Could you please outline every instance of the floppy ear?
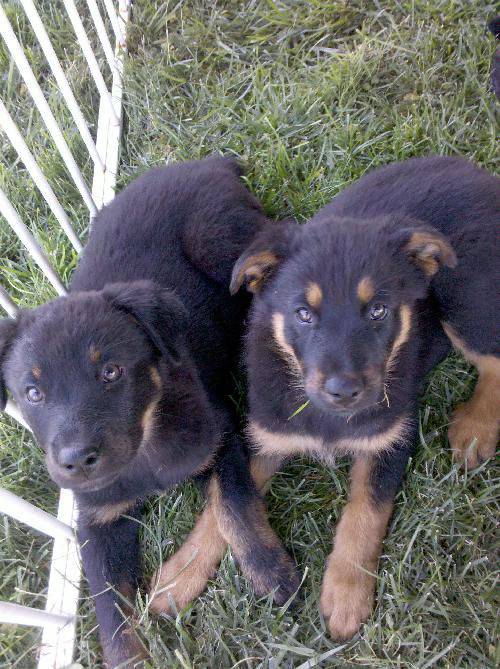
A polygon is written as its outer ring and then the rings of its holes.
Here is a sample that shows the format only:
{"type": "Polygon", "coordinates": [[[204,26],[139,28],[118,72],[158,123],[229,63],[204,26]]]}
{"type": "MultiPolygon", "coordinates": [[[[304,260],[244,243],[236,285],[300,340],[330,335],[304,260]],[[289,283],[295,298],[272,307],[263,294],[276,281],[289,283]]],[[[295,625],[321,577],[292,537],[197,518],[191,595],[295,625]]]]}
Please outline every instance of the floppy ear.
{"type": "Polygon", "coordinates": [[[4,411],[7,401],[7,394],[3,376],[2,366],[9,347],[11,344],[17,332],[18,323],[15,319],[8,318],[0,320],[0,410],[4,411]]]}
{"type": "Polygon", "coordinates": [[[152,281],[142,280],[133,282],[108,284],[102,291],[104,297],[111,302],[113,307],[132,316],[138,323],[161,354],[167,357],[175,364],[180,364],[180,336],[187,326],[187,313],[185,307],[172,291],[165,289],[152,281]]]}
{"type": "Polygon", "coordinates": [[[294,221],[286,220],[284,221],[268,223],[244,253],[238,259],[233,269],[230,285],[230,294],[235,295],[244,283],[249,292],[257,293],[265,281],[273,272],[284,258],[288,255],[292,241],[299,227],[294,221]]]}
{"type": "Polygon", "coordinates": [[[430,278],[438,271],[440,264],[452,268],[456,266],[457,262],[457,257],[448,239],[439,232],[430,226],[422,226],[399,231],[400,239],[403,243],[403,249],[424,272],[430,278]]]}

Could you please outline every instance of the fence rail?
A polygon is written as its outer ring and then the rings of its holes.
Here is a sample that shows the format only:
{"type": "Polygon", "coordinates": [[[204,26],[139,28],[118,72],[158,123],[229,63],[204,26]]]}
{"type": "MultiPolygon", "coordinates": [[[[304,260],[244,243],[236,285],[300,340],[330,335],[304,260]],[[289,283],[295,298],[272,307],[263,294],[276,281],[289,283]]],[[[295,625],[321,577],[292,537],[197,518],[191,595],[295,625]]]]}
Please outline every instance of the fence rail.
{"type": "MultiPolygon", "coordinates": [[[[85,15],[92,25],[112,76],[111,91],[107,86],[81,17],[73,0],[63,0],[67,16],[88,66],[90,79],[94,82],[100,97],[95,141],[90,132],[88,124],[73,92],[38,11],[33,0],[19,0],[28,19],[63,99],[94,166],[92,188],[87,184],[68,145],[4,9],[0,3],[0,34],[85,205],[91,217],[114,196],[121,131],[123,61],[126,49],[125,38],[131,0],[103,0],[101,9],[96,0],[87,0],[85,15]],[[107,19],[113,28],[111,39],[106,28],[107,19]]],[[[72,493],[68,490],[61,490],[57,518],[10,492],[0,488],[0,511],[42,533],[54,538],[45,611],[8,602],[0,602],[0,623],[36,626],[43,629],[38,669],[61,669],[71,664],[75,647],[76,620],[81,572],[74,532],[77,512],[72,493]]],[[[0,130],[5,134],[75,250],[80,252],[82,245],[65,209],[27,145],[25,139],[8,110],[5,101],[0,100],[0,130]]],[[[0,188],[0,212],[35,261],[58,295],[65,295],[65,286],[41,247],[6,194],[0,188]]],[[[0,305],[10,317],[14,317],[18,307],[5,288],[0,285],[0,305]]],[[[29,429],[15,403],[9,400],[5,411],[25,428],[29,429]]]]}

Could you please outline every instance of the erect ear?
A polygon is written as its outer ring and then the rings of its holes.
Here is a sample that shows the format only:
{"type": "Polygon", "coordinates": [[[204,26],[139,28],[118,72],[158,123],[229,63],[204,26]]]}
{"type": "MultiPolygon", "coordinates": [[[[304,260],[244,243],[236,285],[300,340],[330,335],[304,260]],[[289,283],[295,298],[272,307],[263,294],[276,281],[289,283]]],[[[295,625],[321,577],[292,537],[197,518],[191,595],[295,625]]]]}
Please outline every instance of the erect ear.
{"type": "Polygon", "coordinates": [[[104,297],[109,300],[113,307],[132,316],[142,328],[159,352],[176,364],[180,363],[180,338],[187,325],[187,313],[185,307],[172,291],[165,289],[152,281],[142,280],[128,283],[116,283],[107,285],[102,292],[104,297]]]}
{"type": "Polygon", "coordinates": [[[402,230],[400,239],[403,241],[403,249],[425,273],[429,277],[433,276],[438,270],[440,265],[444,265],[451,268],[455,267],[457,263],[457,257],[448,239],[429,225],[402,230]]]}
{"type": "Polygon", "coordinates": [[[2,366],[8,350],[17,332],[18,327],[18,323],[15,319],[8,318],[0,320],[0,410],[4,411],[7,401],[7,394],[3,374],[2,366]]]}
{"type": "Polygon", "coordinates": [[[274,271],[282,260],[288,255],[292,241],[299,227],[294,221],[287,220],[283,221],[268,223],[244,253],[238,259],[233,269],[230,286],[231,295],[236,294],[243,284],[252,293],[257,293],[265,281],[274,271]]]}

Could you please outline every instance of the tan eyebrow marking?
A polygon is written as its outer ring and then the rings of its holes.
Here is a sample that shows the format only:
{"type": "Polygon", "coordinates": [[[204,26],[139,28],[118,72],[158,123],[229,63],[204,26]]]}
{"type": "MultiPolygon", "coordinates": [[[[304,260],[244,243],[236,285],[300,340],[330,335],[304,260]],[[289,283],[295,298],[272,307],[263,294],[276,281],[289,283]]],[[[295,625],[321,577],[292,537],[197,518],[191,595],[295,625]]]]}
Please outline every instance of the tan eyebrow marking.
{"type": "Polygon", "coordinates": [[[310,306],[316,309],[320,307],[322,300],[322,290],[318,283],[314,282],[310,282],[306,289],[306,299],[310,306]]]}
{"type": "Polygon", "coordinates": [[[375,293],[374,286],[371,278],[367,276],[360,280],[357,287],[357,295],[359,299],[363,304],[367,304],[373,297],[375,293]]]}
{"type": "Polygon", "coordinates": [[[90,360],[94,363],[98,362],[101,356],[101,352],[92,344],[91,343],[90,350],[90,360]]]}
{"type": "Polygon", "coordinates": [[[32,371],[32,375],[33,375],[35,379],[39,380],[41,376],[41,370],[39,367],[35,366],[34,366],[31,371],[32,371]]]}

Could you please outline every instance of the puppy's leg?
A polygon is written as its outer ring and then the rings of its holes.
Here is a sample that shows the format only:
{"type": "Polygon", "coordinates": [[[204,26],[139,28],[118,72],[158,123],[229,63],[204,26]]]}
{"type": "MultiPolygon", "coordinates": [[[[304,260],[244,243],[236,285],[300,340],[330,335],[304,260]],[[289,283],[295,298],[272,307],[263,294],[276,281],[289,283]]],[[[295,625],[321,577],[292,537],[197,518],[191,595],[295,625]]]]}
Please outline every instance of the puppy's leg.
{"type": "Polygon", "coordinates": [[[393,499],[401,481],[410,453],[410,448],[401,447],[378,455],[361,454],[354,457],[351,472],[350,498],[337,525],[333,551],[329,557],[322,587],[321,610],[331,634],[335,639],[342,640],[348,639],[355,635],[364,621],[369,617],[373,606],[377,565],[387,527],[393,509],[393,499]]]}
{"type": "Polygon", "coordinates": [[[157,613],[165,612],[174,615],[177,610],[182,610],[203,592],[209,579],[213,577],[219,564],[226,553],[227,543],[220,533],[213,507],[213,501],[209,495],[206,506],[198,518],[194,527],[185,541],[173,556],[163,563],[153,576],[150,585],[150,593],[151,597],[150,608],[157,613]]]}
{"type": "Polygon", "coordinates": [[[480,355],[471,351],[458,337],[451,335],[449,329],[445,328],[448,335],[457,349],[461,351],[468,360],[478,368],[479,376],[474,392],[470,400],[457,406],[453,413],[448,433],[448,437],[455,459],[471,468],[476,467],[485,460],[494,456],[499,439],[500,427],[500,357],[492,355],[480,355]]]}
{"type": "Polygon", "coordinates": [[[295,593],[300,583],[297,568],[269,524],[263,499],[259,493],[258,487],[262,487],[263,481],[275,472],[279,465],[281,459],[258,459],[253,468],[255,475],[259,477],[258,486],[252,477],[246,456],[241,445],[237,446],[234,439],[231,446],[223,450],[217,471],[217,475],[211,482],[211,492],[214,511],[221,534],[230,545],[243,573],[251,582],[258,596],[263,596],[273,591],[275,603],[282,605],[295,593]]]}
{"type": "MultiPolygon", "coordinates": [[[[94,599],[101,641],[107,666],[110,669],[118,666],[122,669],[143,668],[143,660],[147,657],[144,647],[127,620],[130,613],[127,603],[135,599],[139,570],[139,544],[138,537],[139,523],[123,517],[106,524],[90,524],[82,512],[78,527],[78,536],[84,570],[89,583],[91,595],[94,599]]],[[[131,512],[134,516],[138,517],[138,512],[131,512]]]]}
{"type": "MultiPolygon", "coordinates": [[[[207,503],[194,528],[178,551],[168,560],[163,565],[153,577],[151,583],[152,600],[151,608],[158,613],[163,611],[173,613],[176,609],[182,609],[203,592],[209,579],[213,577],[227,549],[228,539],[219,528],[218,519],[224,520],[221,501],[220,475],[216,472],[211,479],[207,503]]],[[[254,456],[251,462],[252,475],[258,488],[262,490],[267,482],[279,468],[281,461],[260,456],[254,456]]]]}

